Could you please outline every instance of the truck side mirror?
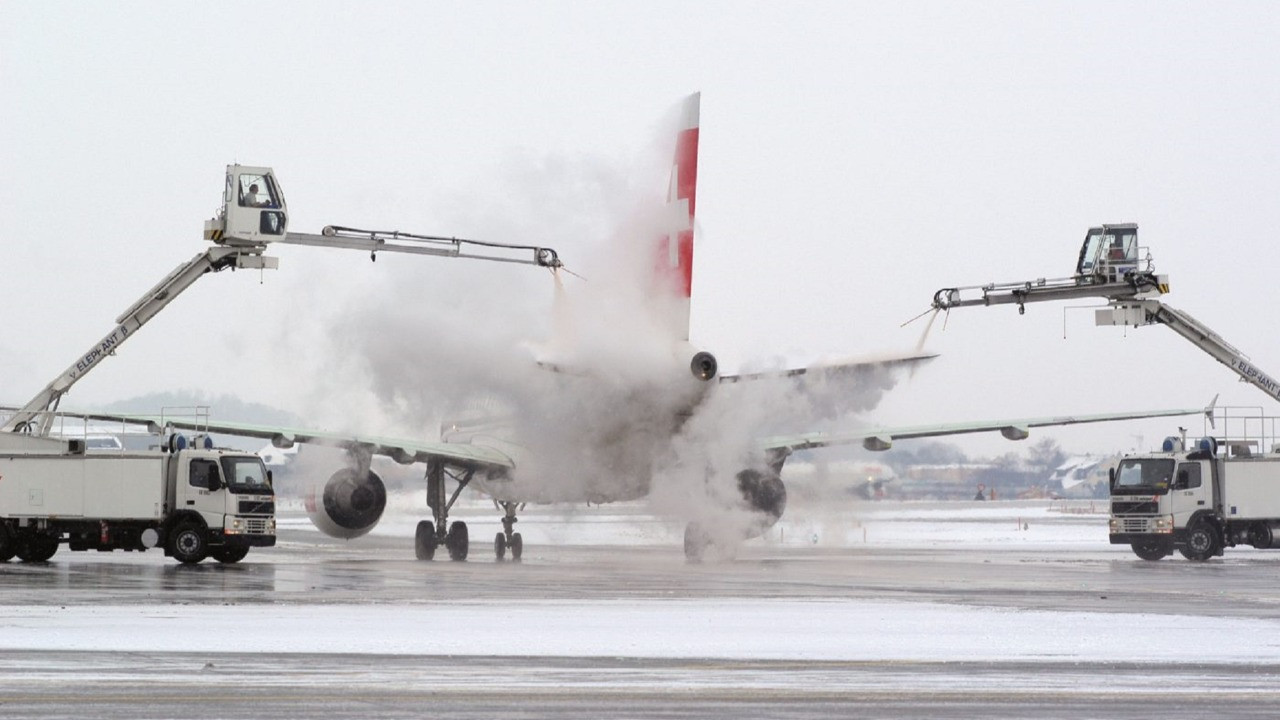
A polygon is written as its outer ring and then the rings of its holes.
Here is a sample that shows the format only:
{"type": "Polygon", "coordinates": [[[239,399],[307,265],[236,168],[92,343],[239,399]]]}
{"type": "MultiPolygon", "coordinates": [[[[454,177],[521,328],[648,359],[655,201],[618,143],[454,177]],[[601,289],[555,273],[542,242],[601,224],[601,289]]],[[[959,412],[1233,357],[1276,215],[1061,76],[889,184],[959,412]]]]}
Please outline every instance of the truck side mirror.
{"type": "Polygon", "coordinates": [[[1186,470],[1181,470],[1177,473],[1175,482],[1172,489],[1176,490],[1187,489],[1189,485],[1189,477],[1186,470]]]}
{"type": "Polygon", "coordinates": [[[1109,487],[1113,490],[1115,486],[1116,474],[1115,467],[1108,470],[1109,476],[1109,487]]]}
{"type": "Polygon", "coordinates": [[[274,487],[273,478],[273,472],[269,468],[266,472],[266,479],[268,487],[274,487]]]}

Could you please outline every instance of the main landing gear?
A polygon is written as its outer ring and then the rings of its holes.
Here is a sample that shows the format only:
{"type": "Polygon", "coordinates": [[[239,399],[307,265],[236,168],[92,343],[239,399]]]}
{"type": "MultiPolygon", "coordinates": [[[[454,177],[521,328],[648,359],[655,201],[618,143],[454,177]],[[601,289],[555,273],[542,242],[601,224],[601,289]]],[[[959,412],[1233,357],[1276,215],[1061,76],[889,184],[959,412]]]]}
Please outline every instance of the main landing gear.
{"type": "Polygon", "coordinates": [[[454,561],[466,561],[469,548],[469,533],[465,522],[455,521],[450,525],[447,518],[448,512],[462,491],[471,480],[475,472],[474,468],[452,469],[436,459],[427,462],[427,501],[433,515],[433,521],[419,521],[415,535],[415,555],[418,560],[433,560],[438,547],[442,545],[447,549],[450,559],[454,561]],[[455,491],[446,499],[445,477],[455,480],[457,484],[455,491]]]}
{"type": "MultiPolygon", "coordinates": [[[[426,465],[427,501],[434,519],[419,521],[415,534],[415,555],[418,560],[433,560],[438,548],[444,547],[452,561],[466,561],[469,550],[469,532],[466,523],[461,521],[448,522],[448,513],[463,490],[473,478],[475,469],[449,466],[437,460],[430,460],[426,465]],[[451,495],[446,492],[445,479],[453,480],[457,486],[451,495]]],[[[503,561],[509,551],[512,561],[519,562],[524,551],[521,534],[514,531],[517,510],[523,506],[519,503],[504,501],[496,504],[505,512],[502,521],[503,531],[495,535],[494,546],[496,560],[503,561]]]]}
{"type": "Polygon", "coordinates": [[[523,546],[521,534],[513,531],[514,524],[518,521],[515,515],[518,504],[514,502],[504,501],[497,503],[504,512],[504,516],[502,519],[503,531],[496,534],[494,544],[495,554],[497,561],[503,561],[509,548],[513,562],[521,562],[523,546]]]}

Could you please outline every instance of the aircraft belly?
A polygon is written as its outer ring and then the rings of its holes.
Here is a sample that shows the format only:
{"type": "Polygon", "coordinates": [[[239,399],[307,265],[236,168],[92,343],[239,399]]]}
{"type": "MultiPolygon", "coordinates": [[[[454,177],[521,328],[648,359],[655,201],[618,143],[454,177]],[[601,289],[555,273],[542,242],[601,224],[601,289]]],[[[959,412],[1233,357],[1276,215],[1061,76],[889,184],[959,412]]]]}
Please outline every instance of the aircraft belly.
{"type": "Polygon", "coordinates": [[[511,502],[543,504],[558,503],[604,503],[628,501],[645,497],[649,491],[649,479],[629,478],[625,480],[602,481],[586,480],[557,483],[509,476],[505,477],[476,477],[472,483],[479,491],[501,502],[511,502]]]}

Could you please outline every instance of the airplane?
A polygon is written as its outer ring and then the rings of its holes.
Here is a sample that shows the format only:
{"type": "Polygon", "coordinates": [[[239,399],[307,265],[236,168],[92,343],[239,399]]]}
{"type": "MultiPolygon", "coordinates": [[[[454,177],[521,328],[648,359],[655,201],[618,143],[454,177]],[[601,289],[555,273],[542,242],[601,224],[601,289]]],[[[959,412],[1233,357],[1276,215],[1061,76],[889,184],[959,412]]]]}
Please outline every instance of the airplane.
{"type": "Polygon", "coordinates": [[[502,513],[502,529],[493,539],[496,559],[523,557],[523,539],[514,527],[525,503],[606,503],[649,497],[652,504],[685,515],[684,553],[692,562],[717,554],[729,555],[743,540],[761,535],[784,514],[787,495],[781,476],[786,459],[797,451],[858,442],[869,450],[886,450],[897,440],[997,430],[1013,441],[1027,438],[1031,428],[1200,413],[1199,408],[974,422],[911,427],[875,427],[835,432],[765,435],[792,422],[830,422],[873,406],[898,375],[936,356],[918,352],[732,375],[721,375],[715,355],[689,342],[700,120],[700,93],[682,102],[666,205],[631,235],[640,237],[615,254],[627,265],[608,287],[612,294],[632,299],[592,315],[608,299],[597,295],[578,305],[557,276],[553,339],[520,371],[494,371],[494,391],[485,398],[486,415],[444,423],[438,440],[420,440],[230,422],[186,423],[152,416],[87,414],[93,418],[269,439],[277,449],[308,443],[345,448],[349,462],[306,498],[307,511],[316,528],[336,538],[356,538],[372,530],[388,501],[384,482],[369,466],[372,456],[385,456],[403,464],[424,463],[430,519],[418,523],[414,540],[416,558],[430,561],[442,545],[454,561],[468,558],[470,533],[464,521],[449,522],[449,511],[464,488],[473,486],[492,498],[502,513]]]}

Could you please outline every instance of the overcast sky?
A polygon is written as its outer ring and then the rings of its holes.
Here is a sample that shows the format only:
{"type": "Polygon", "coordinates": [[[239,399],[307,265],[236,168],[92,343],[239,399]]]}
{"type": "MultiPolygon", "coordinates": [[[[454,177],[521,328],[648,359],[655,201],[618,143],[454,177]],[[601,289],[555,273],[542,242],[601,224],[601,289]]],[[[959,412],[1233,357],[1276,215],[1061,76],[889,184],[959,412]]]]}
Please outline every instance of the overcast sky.
{"type": "MultiPolygon", "coordinates": [[[[615,214],[601,189],[626,184],[682,95],[703,92],[692,335],[694,343],[717,354],[723,367],[912,349],[925,322],[901,328],[941,287],[1068,276],[1089,225],[1132,221],[1174,288],[1168,303],[1196,315],[1272,373],[1280,373],[1280,334],[1275,332],[1279,219],[1280,6],[1273,3],[633,3],[6,3],[0,4],[0,308],[0,400],[22,403],[109,330],[115,317],[172,267],[204,249],[201,223],[217,209],[226,163],[271,164],[284,186],[295,232],[339,224],[552,245],[571,268],[615,214]]],[[[334,322],[347,308],[385,295],[387,313],[413,303],[400,332],[412,336],[424,304],[464,326],[506,336],[550,305],[551,283],[538,269],[456,261],[281,247],[279,272],[222,274],[202,281],[73,391],[63,407],[85,408],[155,390],[196,389],[270,403],[332,427],[341,412],[325,399],[340,385],[351,403],[368,389],[334,371],[334,322]]],[[[1274,402],[1166,328],[1094,328],[1091,312],[1048,305],[957,310],[926,344],[943,355],[890,393],[869,420],[897,424],[1204,405],[1217,393],[1223,403],[1276,409],[1274,402]]],[[[1070,450],[1115,451],[1171,434],[1178,421],[1156,421],[1047,432],[1070,450]]],[[[959,441],[974,455],[1019,449],[996,437],[959,441]]]]}

